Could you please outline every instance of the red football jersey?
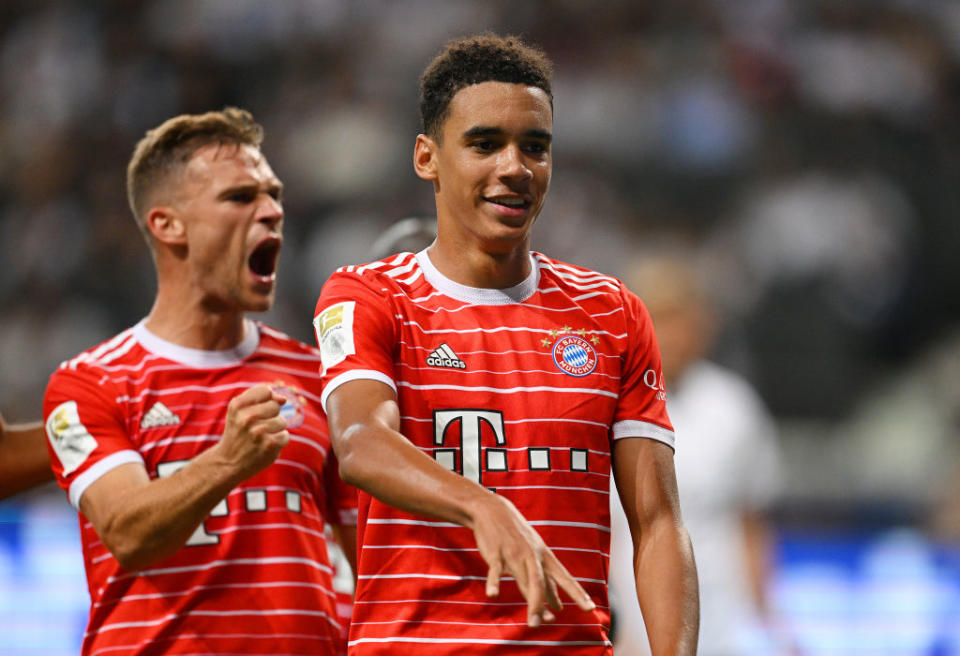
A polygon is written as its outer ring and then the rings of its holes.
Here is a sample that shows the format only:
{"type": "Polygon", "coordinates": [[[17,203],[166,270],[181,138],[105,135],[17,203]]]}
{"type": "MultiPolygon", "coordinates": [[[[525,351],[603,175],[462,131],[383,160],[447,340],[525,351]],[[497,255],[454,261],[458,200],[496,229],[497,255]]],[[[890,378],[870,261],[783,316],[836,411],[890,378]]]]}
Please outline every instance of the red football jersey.
{"type": "Polygon", "coordinates": [[[324,530],[325,522],[355,523],[356,492],[340,481],[319,399],[318,351],[257,322],[247,321],[244,340],[234,350],[202,351],[177,346],[152,335],[142,323],[62,364],[50,379],[43,407],[53,469],[75,508],[86,488],[104,474],[123,463],[142,463],[152,478],[169,476],[202,451],[216,443],[223,431],[228,400],[257,383],[268,383],[287,399],[282,409],[291,438],[275,462],[231,491],[177,553],[138,572],[125,571],[100,541],[91,523],[80,514],[81,540],[92,606],[82,649],[83,654],[336,654],[344,651],[324,530]]]}
{"type": "Polygon", "coordinates": [[[641,301],[614,278],[532,254],[532,274],[520,284],[507,290],[477,289],[457,284],[440,274],[423,251],[338,270],[323,287],[314,324],[324,364],[323,402],[337,386],[354,379],[380,380],[397,391],[403,435],[435,460],[510,499],[598,604],[594,613],[585,613],[568,603],[555,622],[533,630],[526,626],[526,605],[513,579],[506,579],[496,600],[485,597],[486,566],[468,528],[402,512],[360,492],[358,585],[350,634],[350,654],[398,653],[439,654],[491,653],[611,654],[606,586],[609,552],[609,496],[612,440],[624,437],[654,438],[673,445],[673,431],[666,412],[659,351],[649,317],[641,301]]]}

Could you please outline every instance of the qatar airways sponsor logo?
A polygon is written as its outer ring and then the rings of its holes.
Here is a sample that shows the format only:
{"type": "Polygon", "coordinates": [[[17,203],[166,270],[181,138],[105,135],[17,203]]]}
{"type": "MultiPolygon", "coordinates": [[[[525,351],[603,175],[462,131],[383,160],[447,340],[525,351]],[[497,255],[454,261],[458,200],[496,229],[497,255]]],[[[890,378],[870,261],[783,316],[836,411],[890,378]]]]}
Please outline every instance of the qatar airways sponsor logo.
{"type": "Polygon", "coordinates": [[[643,379],[644,384],[649,388],[656,391],[656,399],[660,401],[666,401],[666,395],[665,384],[662,372],[654,369],[649,369],[644,372],[643,379]]]}

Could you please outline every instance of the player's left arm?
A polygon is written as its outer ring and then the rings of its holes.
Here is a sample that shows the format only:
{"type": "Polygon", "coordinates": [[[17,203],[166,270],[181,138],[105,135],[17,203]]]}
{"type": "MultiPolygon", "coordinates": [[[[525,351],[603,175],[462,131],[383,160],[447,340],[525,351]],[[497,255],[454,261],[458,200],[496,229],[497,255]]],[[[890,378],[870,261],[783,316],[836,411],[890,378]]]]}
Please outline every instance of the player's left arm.
{"type": "Polygon", "coordinates": [[[47,449],[44,427],[40,421],[21,424],[6,424],[0,415],[0,499],[22,492],[54,479],[47,449]]]}
{"type": "Polygon", "coordinates": [[[681,518],[672,450],[666,443],[646,438],[621,438],[614,441],[613,454],[613,467],[617,488],[628,522],[634,545],[633,563],[638,597],[653,654],[692,654],[696,652],[699,624],[699,600],[697,575],[691,543],[681,518]]]}

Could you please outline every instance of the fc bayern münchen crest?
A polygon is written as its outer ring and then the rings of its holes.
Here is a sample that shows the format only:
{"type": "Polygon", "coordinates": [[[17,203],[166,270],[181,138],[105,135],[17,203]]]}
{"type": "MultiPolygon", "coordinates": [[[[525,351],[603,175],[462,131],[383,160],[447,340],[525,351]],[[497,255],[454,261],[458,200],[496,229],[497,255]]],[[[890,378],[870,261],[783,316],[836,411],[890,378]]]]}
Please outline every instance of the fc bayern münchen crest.
{"type": "Polygon", "coordinates": [[[565,335],[554,344],[553,351],[553,359],[558,368],[569,375],[579,377],[587,375],[593,371],[597,363],[597,354],[590,342],[577,335],[565,335]]]}
{"type": "Polygon", "coordinates": [[[294,428],[302,425],[305,419],[305,403],[303,398],[293,389],[279,381],[270,386],[274,391],[284,397],[285,401],[280,410],[279,414],[286,422],[288,428],[294,428]]]}

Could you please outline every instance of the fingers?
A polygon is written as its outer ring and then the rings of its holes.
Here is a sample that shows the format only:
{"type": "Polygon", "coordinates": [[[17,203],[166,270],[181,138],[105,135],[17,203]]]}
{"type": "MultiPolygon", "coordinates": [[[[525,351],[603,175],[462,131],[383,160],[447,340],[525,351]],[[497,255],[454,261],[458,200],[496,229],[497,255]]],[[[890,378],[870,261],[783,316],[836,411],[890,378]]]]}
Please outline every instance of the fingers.
{"type": "MultiPolygon", "coordinates": [[[[597,607],[588,594],[556,557],[550,551],[544,561],[544,571],[549,580],[553,581],[570,596],[581,610],[589,612],[597,607]]],[[[556,601],[559,603],[559,596],[556,601]]]]}
{"type": "Polygon", "coordinates": [[[518,578],[518,583],[528,603],[528,625],[532,628],[538,627],[544,619],[545,591],[545,582],[543,569],[538,559],[529,557],[524,563],[525,575],[523,582],[518,578]]]}
{"type": "Polygon", "coordinates": [[[230,405],[238,410],[244,407],[264,402],[270,399],[282,398],[273,391],[269,385],[265,383],[261,383],[250,387],[230,400],[230,405]]]}
{"type": "Polygon", "coordinates": [[[559,612],[563,609],[563,605],[558,593],[558,589],[556,583],[552,577],[547,576],[546,579],[547,586],[546,593],[546,602],[548,607],[558,612],[559,612]]]}
{"type": "Polygon", "coordinates": [[[282,395],[278,394],[268,384],[257,384],[245,390],[230,400],[223,434],[218,446],[229,461],[248,477],[271,463],[290,439],[285,418],[279,413],[286,400],[282,395]]]}
{"type": "Polygon", "coordinates": [[[498,560],[491,564],[488,570],[488,574],[486,586],[486,593],[487,597],[492,598],[499,596],[499,590],[500,578],[502,574],[502,562],[498,560]]]}

